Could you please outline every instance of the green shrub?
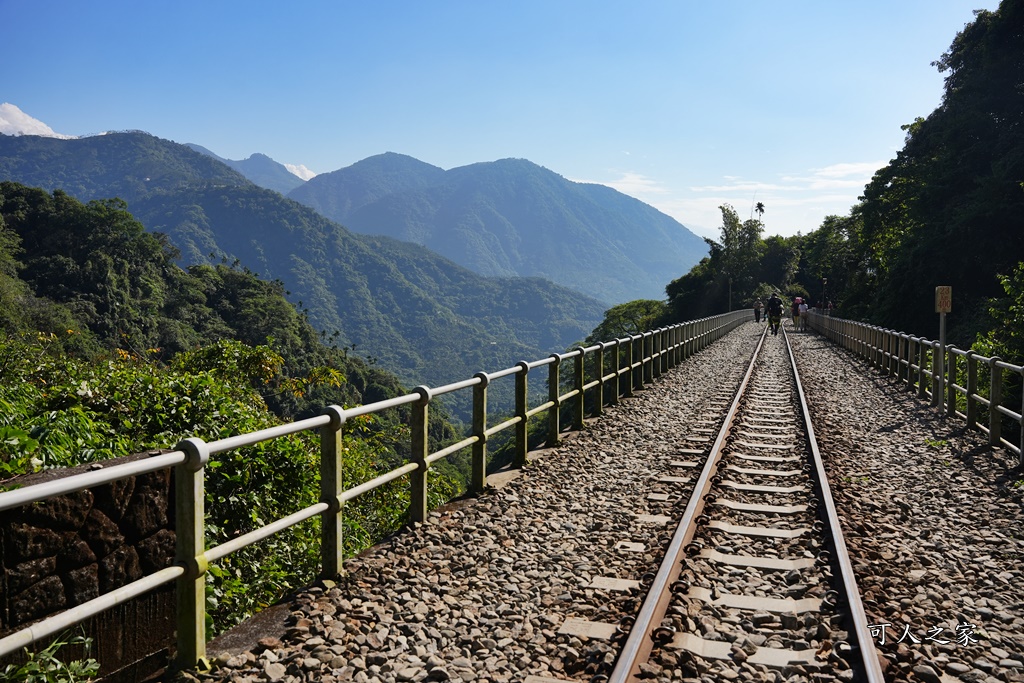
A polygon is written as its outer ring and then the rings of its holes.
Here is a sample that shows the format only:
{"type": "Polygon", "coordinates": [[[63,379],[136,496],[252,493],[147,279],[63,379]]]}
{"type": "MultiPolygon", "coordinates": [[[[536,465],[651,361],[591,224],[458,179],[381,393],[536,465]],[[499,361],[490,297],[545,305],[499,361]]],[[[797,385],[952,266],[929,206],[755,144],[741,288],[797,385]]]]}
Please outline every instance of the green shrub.
{"type": "MultiPolygon", "coordinates": [[[[0,337],[0,474],[3,478],[43,468],[67,467],[151,449],[172,447],[184,437],[198,437],[208,442],[276,426],[282,422],[268,410],[254,384],[277,382],[302,391],[310,382],[333,382],[342,380],[336,372],[312,373],[301,384],[284,382],[276,375],[281,357],[266,347],[249,347],[239,342],[221,342],[182,356],[168,369],[137,355],[118,350],[113,356],[90,362],[65,356],[52,334],[27,337],[0,337]]],[[[316,503],[319,499],[319,434],[309,431],[214,455],[206,467],[206,544],[211,548],[316,503]]],[[[209,568],[207,597],[212,633],[222,631],[316,577],[320,562],[320,521],[314,518],[225,558],[209,568]]],[[[393,447],[409,437],[406,425],[367,415],[349,421],[343,436],[343,480],[347,489],[378,476],[404,460],[393,447]]],[[[397,480],[346,503],[344,518],[344,552],[354,555],[398,528],[404,522],[409,504],[408,480],[397,480]]],[[[430,504],[435,506],[461,493],[459,473],[441,462],[431,475],[430,504]]]]}
{"type": "Polygon", "coordinates": [[[12,683],[77,683],[93,680],[99,671],[100,665],[96,660],[88,656],[91,648],[92,639],[81,636],[68,637],[66,633],[37,654],[26,650],[26,659],[25,663],[7,665],[1,673],[0,679],[12,683]],[[86,658],[65,663],[57,657],[58,651],[68,645],[84,647],[86,658]]]}

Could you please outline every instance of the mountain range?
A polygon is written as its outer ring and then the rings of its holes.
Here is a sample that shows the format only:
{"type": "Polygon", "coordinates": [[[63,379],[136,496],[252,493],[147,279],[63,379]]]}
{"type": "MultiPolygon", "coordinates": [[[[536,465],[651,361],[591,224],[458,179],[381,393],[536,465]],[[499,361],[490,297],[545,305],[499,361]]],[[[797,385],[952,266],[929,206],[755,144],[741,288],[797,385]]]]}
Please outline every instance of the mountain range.
{"type": "Polygon", "coordinates": [[[387,236],[420,244],[481,275],[539,277],[584,292],[610,305],[639,298],[663,299],[665,284],[686,272],[707,254],[707,243],[680,223],[644,203],[606,186],[573,182],[525,159],[504,159],[445,170],[408,156],[391,152],[366,158],[348,167],[303,181],[270,158],[258,153],[243,161],[225,160],[199,145],[188,146],[222,161],[258,185],[276,190],[356,232],[387,236]]]}
{"type": "MultiPolygon", "coordinates": [[[[482,275],[541,277],[578,290],[610,305],[640,298],[663,299],[665,284],[688,270],[708,253],[705,242],[675,220],[644,203],[602,185],[577,183],[523,159],[506,159],[445,170],[404,155],[389,153],[374,156],[334,172],[317,175],[302,166],[283,165],[260,153],[238,161],[225,158],[191,142],[186,146],[228,166],[259,186],[279,192],[360,233],[387,236],[420,244],[482,275]]],[[[65,138],[12,105],[0,104],[0,133],[65,138]]]]}
{"type": "Polygon", "coordinates": [[[240,173],[255,184],[265,188],[270,189],[285,195],[304,184],[305,180],[292,172],[284,165],[263,154],[256,153],[243,160],[232,160],[220,157],[204,147],[190,143],[186,143],[187,147],[218,160],[240,173]]]}
{"type": "Polygon", "coordinates": [[[164,233],[180,251],[183,265],[236,261],[267,279],[279,279],[318,329],[338,333],[337,341],[393,370],[406,382],[436,385],[468,377],[477,371],[505,368],[522,359],[531,360],[581,341],[602,318],[603,302],[539,278],[497,278],[480,276],[421,246],[388,238],[356,234],[277,192],[260,187],[220,161],[188,147],[141,132],[127,132],[75,139],[0,135],[0,179],[67,193],[83,201],[120,197],[148,230],[164,233]]]}

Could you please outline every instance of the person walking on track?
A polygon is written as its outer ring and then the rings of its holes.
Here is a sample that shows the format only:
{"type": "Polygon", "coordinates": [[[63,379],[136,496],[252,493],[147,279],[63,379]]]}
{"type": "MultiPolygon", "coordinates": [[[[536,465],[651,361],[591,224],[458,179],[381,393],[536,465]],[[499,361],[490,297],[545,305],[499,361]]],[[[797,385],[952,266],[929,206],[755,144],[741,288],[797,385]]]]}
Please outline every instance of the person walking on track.
{"type": "Polygon", "coordinates": [[[772,330],[772,335],[777,335],[781,322],[781,318],[783,310],[783,303],[777,292],[773,292],[772,296],[768,300],[767,304],[768,320],[769,326],[772,330]]]}

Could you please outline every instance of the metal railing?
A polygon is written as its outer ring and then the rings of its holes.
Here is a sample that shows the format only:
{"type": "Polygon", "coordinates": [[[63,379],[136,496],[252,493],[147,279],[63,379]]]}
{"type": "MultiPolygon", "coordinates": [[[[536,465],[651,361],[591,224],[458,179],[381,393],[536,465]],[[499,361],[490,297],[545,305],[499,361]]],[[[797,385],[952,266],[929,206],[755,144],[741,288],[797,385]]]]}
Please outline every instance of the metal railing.
{"type": "Polygon", "coordinates": [[[478,372],[473,378],[435,388],[419,386],[410,394],[354,408],[328,407],[321,416],[207,443],[195,437],[182,440],[170,453],[0,493],[0,511],[167,468],[174,468],[175,486],[176,553],[175,564],[0,639],[1,657],[165,584],[176,581],[177,615],[177,666],[190,668],[206,655],[205,575],[210,564],[232,553],[315,516],[321,516],[322,576],[333,577],[342,573],[342,512],[345,502],[408,474],[410,487],[410,521],[424,521],[428,515],[427,474],[432,463],[465,448],[472,448],[470,488],[478,492],[486,486],[487,441],[496,433],[515,426],[513,468],[527,463],[529,418],[547,412],[547,447],[558,445],[562,428],[561,408],[569,403],[572,408],[571,429],[582,429],[589,391],[593,416],[601,415],[606,404],[616,404],[621,396],[628,396],[752,317],[748,310],[709,317],[561,353],[492,373],[478,372]],[[318,503],[212,548],[205,548],[204,467],[215,454],[313,429],[320,430],[321,497],[318,503]],[[408,404],[412,405],[410,462],[350,489],[342,488],[342,427],[348,419],[408,404]],[[439,396],[466,389],[473,389],[472,435],[437,452],[429,452],[427,433],[430,402],[439,396]],[[515,415],[493,426],[488,426],[487,387],[491,381],[508,376],[515,376],[515,415]],[[548,401],[530,408],[527,387],[531,371],[547,365],[548,401]],[[572,388],[562,394],[561,365],[568,360],[573,362],[572,388]],[[585,360],[592,354],[595,377],[587,379],[585,360]]]}
{"type": "Polygon", "coordinates": [[[951,417],[956,416],[966,420],[967,426],[987,434],[989,445],[1003,447],[1017,455],[1019,468],[1024,465],[1024,397],[1019,412],[1014,411],[1004,400],[1005,373],[1016,375],[1024,382],[1024,367],[1005,362],[998,357],[985,357],[972,350],[962,350],[951,344],[942,349],[940,342],[858,322],[812,313],[809,317],[810,328],[864,358],[869,365],[896,379],[951,417]],[[1018,438],[1016,444],[1003,437],[1003,427],[1006,420],[1017,424],[1018,438]],[[978,380],[980,368],[986,369],[988,382],[978,380]],[[982,408],[987,414],[987,421],[978,420],[982,408]],[[988,389],[988,396],[978,393],[986,384],[988,389]]]}

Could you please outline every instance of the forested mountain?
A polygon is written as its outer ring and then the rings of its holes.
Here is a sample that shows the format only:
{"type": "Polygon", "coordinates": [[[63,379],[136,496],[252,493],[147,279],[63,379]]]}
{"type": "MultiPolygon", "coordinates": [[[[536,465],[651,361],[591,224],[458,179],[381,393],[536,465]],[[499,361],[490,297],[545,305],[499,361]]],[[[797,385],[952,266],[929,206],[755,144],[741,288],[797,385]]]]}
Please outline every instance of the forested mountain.
{"type": "Polygon", "coordinates": [[[281,359],[283,372],[292,379],[306,376],[315,366],[333,366],[347,378],[346,384],[329,392],[330,396],[308,386],[301,402],[293,395],[280,395],[275,386],[266,386],[265,397],[280,415],[288,418],[331,402],[362,402],[405,393],[397,377],[337,348],[328,346],[303,314],[285,299],[283,285],[258,279],[251,271],[225,265],[196,265],[184,271],[174,263],[175,250],[164,236],[147,233],[121,200],[95,200],[86,205],[58,190],[52,194],[5,180],[0,183],[0,334],[42,333],[54,335],[64,350],[87,357],[119,348],[155,360],[168,361],[200,347],[229,340],[255,347],[270,344],[281,359]]]}
{"type": "Polygon", "coordinates": [[[1024,1],[1004,0],[996,12],[983,11],[955,38],[949,50],[934,64],[946,76],[942,102],[933,112],[905,127],[907,134],[904,147],[888,165],[877,172],[851,215],[858,265],[850,304],[861,315],[869,314],[890,326],[898,321],[909,329],[935,328],[934,286],[952,285],[955,311],[950,317],[955,330],[977,328],[974,318],[985,318],[986,299],[1004,294],[996,275],[1010,275],[1024,256],[1024,1]]]}
{"type": "Polygon", "coordinates": [[[353,212],[366,205],[390,195],[426,189],[442,182],[445,176],[445,170],[408,156],[390,152],[368,158],[334,172],[320,174],[290,193],[289,197],[350,228],[348,221],[353,212]]]}
{"type": "Polygon", "coordinates": [[[81,200],[119,198],[131,203],[142,197],[196,185],[236,186],[250,184],[241,174],[209,156],[142,132],[127,132],[72,139],[62,139],[26,135],[12,136],[0,134],[0,179],[49,190],[60,189],[81,200]]]}
{"type": "Polygon", "coordinates": [[[258,186],[278,192],[285,195],[303,185],[306,181],[293,174],[282,164],[263,154],[256,153],[243,160],[233,160],[222,158],[202,146],[186,142],[187,147],[218,160],[237,171],[258,186]]]}
{"type": "MultiPolygon", "coordinates": [[[[320,413],[325,405],[367,403],[407,393],[395,376],[324,339],[285,298],[282,285],[263,281],[247,270],[225,265],[179,268],[166,238],[146,232],[120,200],[97,200],[84,204],[59,190],[52,193],[10,182],[0,182],[0,489],[21,484],[10,477],[46,469],[72,466],[174,445],[187,436],[213,440],[275,427],[294,419],[320,413]]],[[[205,471],[206,539],[215,546],[315,503],[319,494],[318,435],[309,431],[214,455],[205,471]]],[[[270,542],[241,551],[209,574],[210,613],[220,631],[316,576],[321,545],[316,525],[294,526],[270,542]]],[[[348,487],[373,479],[409,458],[408,408],[355,420],[343,435],[343,477],[348,487]]],[[[346,503],[344,544],[346,555],[356,554],[402,524],[406,518],[408,487],[395,482],[346,503]]],[[[431,465],[431,505],[436,505],[464,492],[469,466],[464,453],[431,465]]],[[[433,450],[460,437],[437,405],[431,408],[428,436],[433,450]]]]}
{"type": "Polygon", "coordinates": [[[707,252],[707,244],[676,221],[646,204],[604,186],[576,183],[523,159],[507,159],[444,170],[400,154],[385,154],[366,159],[347,168],[314,178],[288,195],[359,232],[385,235],[421,244],[483,275],[542,277],[586,293],[605,302],[614,303],[640,297],[663,298],[665,283],[694,264],[707,252]]]}
{"type": "Polygon", "coordinates": [[[207,250],[229,260],[238,259],[264,277],[282,280],[319,329],[340,331],[340,340],[399,372],[406,380],[436,384],[469,377],[477,370],[506,367],[523,358],[537,358],[581,340],[600,317],[602,307],[597,301],[539,279],[483,278],[423,248],[387,238],[353,234],[301,205],[252,185],[238,188],[208,187],[153,197],[136,203],[136,211],[150,229],[165,233],[187,256],[186,261],[202,261],[207,250]]]}
{"type": "Polygon", "coordinates": [[[522,359],[533,359],[580,341],[601,317],[602,304],[579,293],[538,279],[486,278],[466,270],[424,248],[384,238],[354,234],[300,204],[252,184],[232,169],[183,145],[135,132],[72,140],[0,136],[0,177],[53,189],[62,189],[83,200],[122,197],[147,229],[164,233],[182,253],[184,265],[238,261],[262,277],[281,280],[292,301],[301,302],[315,327],[337,335],[339,346],[355,345],[358,353],[379,359],[409,383],[439,384],[469,377],[476,371],[504,368],[522,359]]]}
{"type": "Polygon", "coordinates": [[[745,306],[774,288],[835,305],[837,314],[918,335],[938,336],[938,322],[934,307],[935,286],[953,286],[953,310],[947,321],[950,341],[963,348],[979,344],[990,352],[1009,355],[1024,363],[1024,22],[1024,0],[1004,0],[997,11],[979,11],[974,21],[955,37],[948,52],[938,57],[935,66],[947,76],[941,106],[906,126],[905,144],[890,163],[877,172],[848,216],[828,216],[817,231],[801,236],[761,239],[761,220],[740,221],[731,207],[723,207],[722,238],[699,265],[668,286],[672,319],[684,319],[727,307],[731,280],[733,307],[745,306]]]}

